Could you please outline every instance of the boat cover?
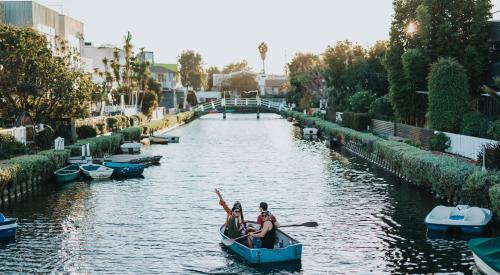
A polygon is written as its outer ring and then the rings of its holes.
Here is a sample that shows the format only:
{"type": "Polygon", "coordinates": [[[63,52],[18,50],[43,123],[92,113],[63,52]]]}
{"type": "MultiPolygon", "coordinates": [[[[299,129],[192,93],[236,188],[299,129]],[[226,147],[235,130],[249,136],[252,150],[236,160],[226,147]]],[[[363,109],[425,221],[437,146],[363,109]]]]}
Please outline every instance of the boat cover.
{"type": "Polygon", "coordinates": [[[473,239],[469,241],[469,246],[471,250],[489,266],[494,270],[500,272],[500,236],[495,238],[479,238],[473,239]]]}

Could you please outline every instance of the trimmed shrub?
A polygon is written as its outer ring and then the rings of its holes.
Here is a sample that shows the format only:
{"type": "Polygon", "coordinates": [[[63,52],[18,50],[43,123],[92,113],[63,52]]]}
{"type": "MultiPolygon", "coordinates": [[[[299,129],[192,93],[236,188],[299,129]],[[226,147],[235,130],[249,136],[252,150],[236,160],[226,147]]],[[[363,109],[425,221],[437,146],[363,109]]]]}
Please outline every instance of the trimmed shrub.
{"type": "Polygon", "coordinates": [[[489,193],[491,203],[491,207],[493,211],[494,212],[498,214],[496,215],[500,214],[500,183],[496,183],[493,187],[490,188],[489,193]]]}
{"type": "Polygon", "coordinates": [[[107,126],[103,123],[97,123],[96,125],[97,131],[98,129],[99,134],[103,134],[105,130],[105,126],[107,126]]]}
{"type": "Polygon", "coordinates": [[[143,128],[141,127],[132,127],[124,129],[123,129],[118,132],[119,133],[123,135],[124,140],[128,141],[139,140],[142,134],[143,130],[143,128]]]}
{"type": "Polygon", "coordinates": [[[19,155],[25,154],[27,151],[27,147],[22,143],[17,141],[13,136],[9,135],[0,134],[0,159],[6,159],[19,155]]]}
{"type": "Polygon", "coordinates": [[[490,202],[489,191],[492,186],[500,182],[500,172],[495,171],[489,172],[477,171],[469,176],[466,181],[462,188],[463,192],[463,199],[468,202],[476,206],[490,207],[490,202]]]}
{"type": "Polygon", "coordinates": [[[431,137],[430,144],[431,150],[434,150],[443,152],[450,147],[450,138],[445,134],[441,132],[437,133],[436,135],[436,133],[431,137]]]}
{"type": "Polygon", "coordinates": [[[342,124],[347,127],[360,131],[366,131],[368,126],[370,123],[370,117],[368,113],[360,113],[344,112],[343,115],[342,120],[342,124]]]}
{"type": "Polygon", "coordinates": [[[118,127],[118,119],[115,117],[110,117],[106,118],[106,124],[108,125],[109,131],[111,131],[117,127],[118,127]]]}
{"type": "Polygon", "coordinates": [[[500,119],[498,120],[493,121],[495,122],[490,123],[489,128],[488,126],[487,136],[492,139],[500,141],[500,119]]]}
{"type": "Polygon", "coordinates": [[[370,110],[370,105],[375,101],[376,97],[371,91],[367,91],[361,90],[362,91],[358,91],[351,96],[349,98],[349,102],[351,111],[359,113],[366,113],[370,110]]]}
{"type": "Polygon", "coordinates": [[[146,91],[144,95],[143,94],[144,97],[142,105],[142,113],[146,115],[147,117],[151,117],[153,111],[157,106],[158,108],[158,98],[156,93],[151,91],[146,91]]]}
{"type": "Polygon", "coordinates": [[[88,125],[85,125],[81,126],[76,128],[76,129],[78,137],[79,138],[83,139],[92,137],[96,137],[97,133],[96,129],[93,127],[88,125]]]}
{"type": "Polygon", "coordinates": [[[384,96],[385,97],[380,97],[376,99],[372,103],[369,110],[369,114],[372,118],[387,121],[392,121],[394,118],[394,112],[389,100],[384,96]]]}
{"type": "Polygon", "coordinates": [[[468,79],[466,71],[463,66],[458,63],[455,59],[449,58],[441,58],[431,66],[431,70],[429,74],[428,81],[429,94],[428,99],[429,101],[428,114],[430,128],[440,131],[452,132],[457,133],[460,129],[460,124],[462,120],[462,116],[467,112],[469,95],[468,90],[468,79]]]}
{"type": "Polygon", "coordinates": [[[465,114],[462,120],[460,133],[465,135],[479,137],[486,137],[486,135],[488,128],[488,121],[481,113],[477,112],[470,112],[466,114],[465,114]]]}

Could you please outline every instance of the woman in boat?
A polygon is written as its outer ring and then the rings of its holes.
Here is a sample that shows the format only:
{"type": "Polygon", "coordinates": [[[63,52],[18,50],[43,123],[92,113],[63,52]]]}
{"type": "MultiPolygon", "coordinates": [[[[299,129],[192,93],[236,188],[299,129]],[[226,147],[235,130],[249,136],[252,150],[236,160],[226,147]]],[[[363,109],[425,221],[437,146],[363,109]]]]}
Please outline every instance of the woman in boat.
{"type": "Polygon", "coordinates": [[[226,225],[227,231],[227,235],[230,239],[234,239],[239,237],[242,236],[243,225],[241,222],[240,215],[241,211],[238,207],[234,206],[231,211],[231,215],[227,221],[227,227],[226,225]]]}
{"type": "MultiPolygon", "coordinates": [[[[227,215],[226,221],[225,224],[225,232],[224,230],[225,235],[227,235],[228,223],[230,216],[231,218],[232,213],[231,209],[230,209],[225,201],[222,197],[218,189],[214,189],[215,193],[218,195],[219,199],[219,205],[221,205],[225,211],[227,215]]],[[[245,221],[243,215],[241,204],[239,201],[236,201],[233,206],[233,208],[239,208],[239,214],[240,220],[239,222],[244,225],[245,223],[245,221]]]]}
{"type": "Polygon", "coordinates": [[[274,248],[274,244],[276,240],[276,228],[275,224],[271,221],[271,214],[269,211],[265,211],[261,214],[264,222],[260,232],[256,233],[253,232],[249,233],[248,244],[251,249],[253,246],[253,239],[256,238],[260,238],[262,248],[272,249],[274,248]]]}

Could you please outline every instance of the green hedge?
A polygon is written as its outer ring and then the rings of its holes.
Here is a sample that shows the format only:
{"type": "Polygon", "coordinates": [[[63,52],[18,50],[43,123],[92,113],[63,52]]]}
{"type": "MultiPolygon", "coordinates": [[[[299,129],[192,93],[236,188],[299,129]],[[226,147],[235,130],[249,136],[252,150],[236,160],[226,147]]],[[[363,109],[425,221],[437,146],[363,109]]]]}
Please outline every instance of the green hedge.
{"type": "Polygon", "coordinates": [[[90,148],[91,154],[94,155],[113,154],[118,150],[121,143],[123,139],[123,134],[119,133],[114,133],[107,136],[102,136],[91,138],[79,140],[74,144],[66,147],[71,152],[71,156],[81,156],[81,146],[88,143],[90,148]]]}
{"type": "Polygon", "coordinates": [[[284,111],[284,116],[297,118],[308,124],[314,123],[322,132],[335,136],[343,143],[351,141],[355,143],[367,153],[374,153],[387,162],[404,176],[410,179],[416,184],[427,188],[440,195],[445,195],[449,198],[458,201],[459,199],[464,203],[469,203],[485,207],[492,207],[496,213],[500,213],[500,172],[494,171],[482,172],[478,166],[451,157],[440,155],[434,155],[431,151],[426,151],[404,143],[382,139],[369,133],[364,133],[313,117],[308,116],[298,112],[284,111]]]}
{"type": "Polygon", "coordinates": [[[131,127],[120,130],[118,133],[122,134],[124,139],[124,140],[131,141],[133,140],[138,141],[140,138],[142,134],[143,128],[141,127],[131,127]]]}
{"type": "Polygon", "coordinates": [[[27,147],[22,143],[17,141],[14,137],[10,135],[0,134],[0,160],[2,159],[6,159],[19,155],[25,154],[27,151],[27,147]]]}
{"type": "Polygon", "coordinates": [[[69,155],[69,150],[47,150],[33,155],[25,155],[9,159],[0,165],[0,186],[3,186],[12,182],[28,180],[35,176],[42,175],[51,175],[56,170],[65,164],[69,155]]]}

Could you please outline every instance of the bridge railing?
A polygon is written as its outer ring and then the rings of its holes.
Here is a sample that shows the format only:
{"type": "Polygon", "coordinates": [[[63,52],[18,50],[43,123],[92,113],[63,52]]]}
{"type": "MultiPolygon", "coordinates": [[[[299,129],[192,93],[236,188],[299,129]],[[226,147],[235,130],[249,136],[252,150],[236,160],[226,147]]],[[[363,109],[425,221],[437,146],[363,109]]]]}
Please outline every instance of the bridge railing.
{"type": "Polygon", "coordinates": [[[219,99],[209,102],[198,105],[192,108],[193,111],[198,112],[207,112],[211,110],[216,110],[221,107],[251,107],[282,111],[283,110],[288,109],[284,101],[278,102],[258,97],[256,98],[225,98],[219,99]]]}

